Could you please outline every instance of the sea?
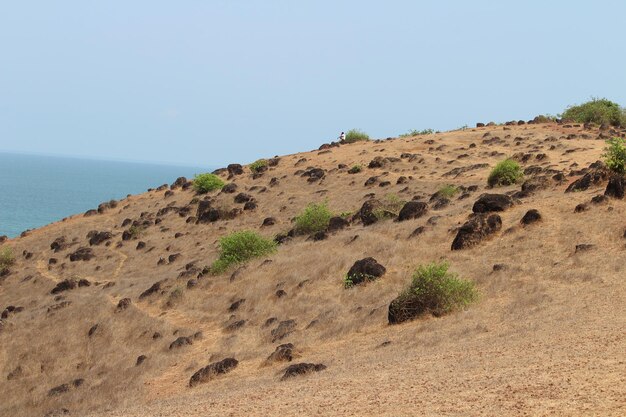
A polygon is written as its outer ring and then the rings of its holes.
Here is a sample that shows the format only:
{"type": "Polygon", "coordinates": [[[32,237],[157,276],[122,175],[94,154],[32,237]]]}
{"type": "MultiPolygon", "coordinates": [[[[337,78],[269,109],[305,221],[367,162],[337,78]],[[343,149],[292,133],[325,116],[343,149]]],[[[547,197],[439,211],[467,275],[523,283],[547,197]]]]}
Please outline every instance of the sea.
{"type": "Polygon", "coordinates": [[[0,236],[16,237],[26,230],[40,227],[68,216],[96,208],[100,203],[114,199],[123,199],[129,194],[137,194],[166,183],[170,184],[182,176],[192,179],[195,174],[211,171],[215,168],[206,167],[181,166],[85,159],[64,157],[9,153],[0,153],[0,236]]]}

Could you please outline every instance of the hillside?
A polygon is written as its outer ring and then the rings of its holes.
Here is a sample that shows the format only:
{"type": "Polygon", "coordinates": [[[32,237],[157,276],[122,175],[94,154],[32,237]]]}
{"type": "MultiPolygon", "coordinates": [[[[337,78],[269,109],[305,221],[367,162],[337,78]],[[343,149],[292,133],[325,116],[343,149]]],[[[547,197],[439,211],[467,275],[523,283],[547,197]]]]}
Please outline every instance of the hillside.
{"type": "Polygon", "coordinates": [[[617,196],[603,197],[610,176],[599,161],[608,136],[625,134],[582,125],[514,123],[411,137],[347,144],[271,159],[268,167],[255,175],[248,166],[217,171],[229,187],[199,196],[185,179],[37,229],[2,244],[12,249],[16,262],[0,280],[0,371],[0,416],[149,416],[352,415],[356,416],[467,415],[626,415],[626,232],[626,203],[617,196]],[[452,270],[475,284],[481,296],[466,308],[436,317],[429,313],[399,324],[389,325],[389,305],[408,284],[417,266],[445,259],[452,270]],[[207,269],[218,258],[219,238],[240,230],[253,230],[269,238],[282,234],[277,251],[214,275],[207,269]],[[468,237],[471,244],[451,247],[483,193],[507,195],[496,202],[501,226],[468,237]],[[286,234],[294,227],[293,220],[311,203],[324,203],[346,222],[337,221],[336,230],[314,236],[286,234]],[[489,188],[486,181],[492,168],[509,155],[521,163],[526,179],[514,185],[489,188]],[[343,279],[355,262],[370,256],[386,268],[381,278],[346,289],[343,279]],[[224,372],[190,387],[190,379],[200,369],[218,362],[224,372]],[[305,374],[284,379],[287,366],[302,363],[321,365],[305,374]],[[405,221],[397,221],[398,210],[408,201],[426,202],[405,221]],[[539,212],[539,221],[520,223],[532,208],[539,212]],[[377,199],[375,216],[362,206],[377,199]],[[436,193],[445,185],[452,185],[448,198],[436,193]],[[348,172],[357,164],[361,172],[348,172]]]}

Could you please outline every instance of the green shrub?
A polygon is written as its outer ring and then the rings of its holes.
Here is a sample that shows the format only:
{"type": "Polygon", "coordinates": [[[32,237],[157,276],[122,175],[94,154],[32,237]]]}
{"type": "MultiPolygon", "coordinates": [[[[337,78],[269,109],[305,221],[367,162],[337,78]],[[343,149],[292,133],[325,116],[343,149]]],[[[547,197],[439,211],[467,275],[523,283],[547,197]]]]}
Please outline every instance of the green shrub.
{"type": "Polygon", "coordinates": [[[276,251],[277,246],[276,242],[265,238],[253,231],[240,231],[221,238],[219,243],[220,249],[220,254],[218,259],[211,265],[211,273],[218,274],[224,271],[233,265],[240,264],[254,258],[270,254],[276,251]]]}
{"type": "Polygon", "coordinates": [[[519,164],[515,161],[511,159],[506,159],[506,160],[499,162],[493,169],[489,175],[488,180],[488,186],[504,186],[514,184],[523,179],[523,173],[519,164]]]}
{"type": "Polygon", "coordinates": [[[325,230],[328,226],[330,219],[333,215],[326,203],[318,203],[320,204],[310,203],[304,210],[295,220],[295,231],[299,234],[310,234],[325,230]]]}
{"type": "Polygon", "coordinates": [[[389,218],[394,218],[398,216],[401,210],[406,203],[407,202],[403,200],[395,194],[387,194],[383,200],[381,200],[381,206],[375,208],[372,212],[377,219],[381,220],[389,218]]]}
{"type": "Polygon", "coordinates": [[[208,173],[203,173],[195,176],[193,180],[193,186],[195,190],[199,193],[203,194],[212,191],[220,189],[225,185],[224,181],[221,178],[214,174],[208,173]]]}
{"type": "Polygon", "coordinates": [[[411,130],[406,133],[400,135],[399,137],[410,137],[424,135],[428,135],[433,134],[436,132],[434,130],[429,128],[430,129],[419,130],[415,129],[411,130]]]}
{"type": "Polygon", "coordinates": [[[569,106],[561,116],[562,119],[580,123],[590,123],[602,124],[604,123],[615,126],[626,126],[626,115],[624,111],[618,104],[606,99],[591,98],[593,99],[580,105],[569,106]]]}
{"type": "Polygon", "coordinates": [[[358,173],[362,171],[362,166],[360,165],[353,165],[348,171],[349,174],[354,174],[358,173]]]}
{"type": "Polygon", "coordinates": [[[15,260],[13,255],[12,248],[7,246],[0,250],[0,275],[2,275],[8,271],[10,267],[14,264],[15,260]]]}
{"type": "Polygon", "coordinates": [[[262,170],[264,168],[268,166],[268,161],[265,159],[260,159],[256,161],[249,165],[250,170],[254,172],[258,172],[262,170]]]}
{"type": "Polygon", "coordinates": [[[613,171],[621,174],[625,172],[626,158],[626,143],[623,138],[616,138],[618,137],[607,140],[607,146],[603,155],[605,162],[608,168],[613,171]]]}
{"type": "Polygon", "coordinates": [[[449,264],[445,261],[439,263],[435,262],[419,266],[414,273],[410,284],[390,306],[390,312],[395,309],[396,318],[410,319],[427,312],[439,317],[456,309],[464,308],[478,298],[478,292],[472,282],[459,278],[457,274],[449,272],[449,264]]]}
{"type": "Polygon", "coordinates": [[[443,197],[447,198],[451,198],[457,193],[459,189],[456,186],[452,185],[444,185],[438,190],[438,194],[443,197]]]}
{"type": "Polygon", "coordinates": [[[540,115],[536,116],[533,120],[534,123],[547,123],[554,122],[556,119],[556,117],[549,114],[545,114],[547,115],[540,115]]]}
{"type": "Polygon", "coordinates": [[[347,143],[353,143],[359,141],[366,141],[370,140],[370,137],[364,132],[357,129],[352,129],[347,132],[344,141],[347,143]]]}
{"type": "Polygon", "coordinates": [[[139,238],[145,229],[145,227],[143,226],[131,226],[127,231],[128,235],[131,239],[135,239],[139,238]]]}

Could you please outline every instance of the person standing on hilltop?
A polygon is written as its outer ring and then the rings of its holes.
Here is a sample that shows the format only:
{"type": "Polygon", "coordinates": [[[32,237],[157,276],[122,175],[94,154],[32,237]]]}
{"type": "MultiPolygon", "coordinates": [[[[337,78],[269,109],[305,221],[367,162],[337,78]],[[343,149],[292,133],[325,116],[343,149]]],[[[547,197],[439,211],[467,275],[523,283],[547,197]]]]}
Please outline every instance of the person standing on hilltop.
{"type": "Polygon", "coordinates": [[[344,142],[345,140],[345,133],[342,131],[338,138],[340,142],[344,142]]]}

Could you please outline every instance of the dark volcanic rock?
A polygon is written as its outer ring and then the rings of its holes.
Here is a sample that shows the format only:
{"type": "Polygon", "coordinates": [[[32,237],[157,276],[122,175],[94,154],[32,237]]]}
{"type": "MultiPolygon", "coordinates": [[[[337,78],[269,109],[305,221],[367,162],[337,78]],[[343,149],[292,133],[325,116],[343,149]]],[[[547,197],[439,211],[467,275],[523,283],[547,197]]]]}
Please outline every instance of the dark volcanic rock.
{"type": "Polygon", "coordinates": [[[486,213],[479,213],[473,215],[465,224],[460,227],[454,240],[451,247],[452,250],[458,250],[471,247],[477,244],[484,239],[500,230],[502,226],[502,221],[499,215],[486,213]]]}
{"type": "Polygon", "coordinates": [[[623,199],[625,194],[625,179],[623,175],[612,175],[609,180],[605,191],[603,195],[619,199],[623,199]]]}
{"type": "Polygon", "coordinates": [[[297,364],[291,365],[287,367],[281,379],[282,380],[301,375],[304,375],[308,373],[317,372],[321,371],[326,369],[326,366],[322,364],[304,363],[297,364]]]}
{"type": "Polygon", "coordinates": [[[221,190],[224,193],[233,193],[238,189],[237,184],[233,183],[231,183],[224,185],[221,190]]]}
{"type": "Polygon", "coordinates": [[[70,290],[77,288],[78,284],[78,281],[74,279],[66,279],[58,283],[51,291],[51,294],[58,294],[58,293],[70,290]]]}
{"type": "Polygon", "coordinates": [[[352,285],[357,285],[367,281],[373,280],[382,276],[386,272],[386,268],[380,264],[372,257],[368,257],[354,263],[354,264],[350,269],[347,274],[348,279],[351,281],[352,285]]]}
{"type": "Polygon", "coordinates": [[[129,298],[124,298],[119,301],[116,309],[118,312],[121,311],[126,310],[131,304],[131,299],[129,298]]]}
{"type": "Polygon", "coordinates": [[[329,223],[327,230],[328,232],[332,232],[337,231],[343,229],[348,226],[349,226],[349,221],[341,217],[337,216],[330,218],[329,223]]]}
{"type": "Polygon", "coordinates": [[[286,321],[281,321],[275,329],[271,330],[272,342],[275,342],[282,339],[294,331],[296,327],[296,324],[295,320],[284,320],[286,321]]]}
{"type": "Polygon", "coordinates": [[[95,254],[94,254],[92,249],[87,247],[82,247],[77,249],[74,253],[70,254],[69,257],[70,261],[74,262],[75,261],[88,261],[95,257],[95,254]]]}
{"type": "Polygon", "coordinates": [[[609,172],[607,168],[600,162],[595,162],[586,169],[588,172],[581,177],[576,180],[568,186],[565,192],[569,192],[582,191],[587,190],[590,186],[599,184],[606,180],[609,176],[609,172]]]}
{"type": "Polygon", "coordinates": [[[254,198],[248,194],[244,193],[240,193],[234,198],[234,202],[240,204],[246,203],[252,200],[254,198]]]}
{"type": "Polygon", "coordinates": [[[532,210],[527,211],[525,215],[523,217],[520,222],[523,225],[528,225],[537,222],[541,220],[541,216],[538,210],[534,209],[530,209],[532,210]]]}
{"type": "Polygon", "coordinates": [[[189,386],[193,387],[199,384],[207,382],[219,375],[227,373],[231,371],[238,366],[238,362],[235,358],[226,358],[221,361],[212,363],[205,367],[197,371],[191,378],[189,382],[189,386]]]}
{"type": "Polygon", "coordinates": [[[170,350],[193,344],[192,338],[190,337],[186,337],[182,336],[180,337],[179,337],[170,344],[169,347],[170,350]]]}
{"type": "Polygon", "coordinates": [[[160,291],[161,289],[162,283],[166,281],[165,280],[161,280],[161,281],[156,282],[150,287],[144,291],[139,295],[139,299],[142,299],[160,291]]]}
{"type": "Polygon", "coordinates": [[[286,344],[279,345],[271,355],[267,358],[266,362],[288,362],[293,360],[294,356],[294,346],[291,342],[286,344]]]}
{"type": "Polygon", "coordinates": [[[479,198],[474,204],[472,209],[474,213],[500,212],[505,210],[513,205],[513,200],[509,196],[502,194],[482,194],[479,198]]]}
{"type": "Polygon", "coordinates": [[[52,250],[56,253],[65,249],[69,246],[66,241],[65,235],[60,237],[58,237],[51,243],[50,248],[52,250]]]}
{"type": "Polygon", "coordinates": [[[411,219],[415,219],[421,217],[428,212],[428,207],[425,202],[409,201],[402,208],[398,216],[398,221],[403,221],[411,219]]]}
{"type": "Polygon", "coordinates": [[[239,175],[243,174],[243,168],[241,164],[230,164],[226,167],[230,177],[231,176],[239,175]]]}
{"type": "Polygon", "coordinates": [[[106,231],[91,231],[87,236],[89,240],[89,244],[92,246],[101,244],[101,243],[110,239],[113,237],[113,233],[106,231]]]}
{"type": "Polygon", "coordinates": [[[359,211],[358,216],[362,222],[365,226],[370,225],[377,222],[378,220],[377,216],[375,215],[375,211],[383,206],[380,201],[375,199],[371,199],[364,203],[359,211]]]}

